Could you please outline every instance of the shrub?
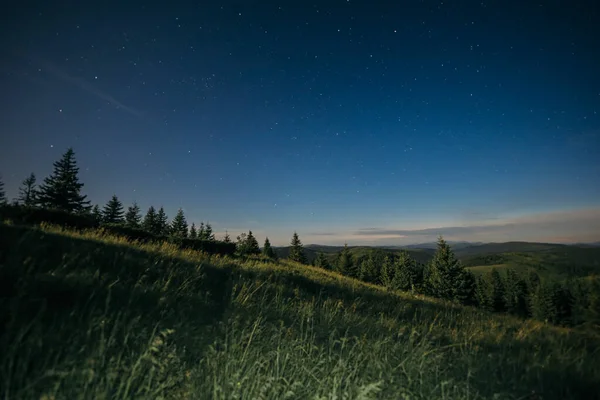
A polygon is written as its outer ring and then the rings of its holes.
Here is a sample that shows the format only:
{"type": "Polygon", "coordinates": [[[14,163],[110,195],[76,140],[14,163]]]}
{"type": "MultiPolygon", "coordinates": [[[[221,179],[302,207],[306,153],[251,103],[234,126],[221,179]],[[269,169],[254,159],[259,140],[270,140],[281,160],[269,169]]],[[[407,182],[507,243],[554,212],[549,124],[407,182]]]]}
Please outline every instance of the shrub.
{"type": "Polygon", "coordinates": [[[75,214],[60,210],[31,207],[19,205],[7,205],[0,208],[0,220],[5,220],[10,219],[17,225],[38,225],[44,222],[57,225],[78,229],[88,229],[97,227],[97,223],[90,215],[84,214],[75,214]]]}

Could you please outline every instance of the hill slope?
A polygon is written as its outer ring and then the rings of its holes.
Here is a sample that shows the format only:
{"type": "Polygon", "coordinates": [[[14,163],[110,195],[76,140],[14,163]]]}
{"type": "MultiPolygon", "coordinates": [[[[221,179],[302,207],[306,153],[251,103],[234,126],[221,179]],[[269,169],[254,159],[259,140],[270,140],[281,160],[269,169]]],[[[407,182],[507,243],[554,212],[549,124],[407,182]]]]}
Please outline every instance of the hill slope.
{"type": "Polygon", "coordinates": [[[599,398],[600,366],[596,361],[600,340],[597,336],[489,314],[407,294],[393,293],[319,269],[284,261],[276,263],[258,259],[242,260],[177,250],[169,245],[136,245],[96,232],[81,234],[50,227],[40,230],[0,225],[0,286],[1,299],[0,382],[5,398],[34,399],[124,398],[301,399],[358,398],[364,399],[533,398],[554,399],[599,398]]]}

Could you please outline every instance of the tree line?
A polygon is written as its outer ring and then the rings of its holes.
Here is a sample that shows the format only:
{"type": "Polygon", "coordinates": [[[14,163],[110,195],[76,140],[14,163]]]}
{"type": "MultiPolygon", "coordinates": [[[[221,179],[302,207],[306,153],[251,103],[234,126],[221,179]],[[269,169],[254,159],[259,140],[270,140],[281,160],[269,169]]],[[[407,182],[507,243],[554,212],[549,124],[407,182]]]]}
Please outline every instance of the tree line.
{"type": "MultiPolygon", "coordinates": [[[[390,290],[399,290],[422,294],[467,305],[477,306],[487,311],[507,313],[526,318],[533,318],[560,325],[600,324],[600,285],[596,279],[592,279],[589,285],[582,284],[581,280],[563,282],[542,280],[538,274],[532,271],[526,277],[509,268],[503,276],[498,270],[493,268],[487,274],[476,277],[460,263],[448,244],[440,236],[433,258],[427,263],[419,263],[405,251],[395,254],[376,250],[355,259],[347,244],[331,263],[323,253],[319,253],[313,263],[317,267],[334,270],[341,274],[367,282],[381,285],[390,290]]],[[[115,194],[101,209],[99,205],[91,206],[87,196],[80,193],[84,185],[79,180],[74,150],[70,147],[54,165],[54,171],[38,187],[33,173],[24,180],[13,204],[25,207],[50,209],[91,218],[97,226],[124,228],[134,231],[142,231],[159,238],[169,238],[192,248],[220,252],[207,244],[220,242],[240,256],[262,255],[270,259],[277,259],[276,254],[267,236],[261,249],[252,231],[238,235],[234,244],[227,231],[221,241],[217,241],[210,223],[188,224],[183,209],[179,209],[171,222],[162,206],[158,210],[151,205],[143,217],[136,202],[126,209],[115,194]]],[[[302,264],[309,264],[299,235],[294,231],[290,244],[288,258],[302,264]]],[[[8,205],[3,183],[0,178],[0,205],[8,205]]]]}
{"type": "MultiPolygon", "coordinates": [[[[23,182],[12,205],[17,206],[55,210],[65,213],[90,218],[97,226],[110,227],[114,233],[126,233],[140,239],[143,235],[131,235],[136,231],[143,231],[157,238],[164,238],[193,241],[217,242],[211,224],[202,222],[197,227],[195,223],[188,224],[183,209],[179,209],[171,221],[162,206],[157,209],[151,205],[143,216],[139,205],[135,202],[125,210],[124,206],[117,196],[113,195],[103,207],[96,205],[92,206],[86,195],[82,194],[83,183],[79,180],[79,172],[73,148],[69,148],[58,161],[53,163],[53,172],[38,186],[35,174],[31,173],[23,182]]],[[[235,245],[237,255],[249,255],[262,254],[269,258],[277,258],[267,236],[261,251],[256,239],[250,231],[237,237],[237,242],[233,243],[227,231],[220,242],[235,245]]],[[[0,205],[8,205],[3,182],[0,178],[0,205]]]]}
{"type": "Polygon", "coordinates": [[[323,253],[318,253],[313,263],[315,266],[336,271],[342,274],[367,282],[381,285],[390,290],[399,290],[426,295],[467,305],[476,306],[490,312],[506,313],[525,318],[531,318],[563,326],[575,326],[584,325],[600,327],[600,281],[594,277],[584,280],[578,278],[561,281],[540,277],[533,269],[522,274],[514,269],[506,269],[504,275],[497,268],[491,268],[488,272],[477,277],[462,265],[453,252],[449,244],[440,236],[433,258],[428,263],[421,263],[412,258],[408,252],[391,253],[380,250],[371,250],[368,254],[355,258],[346,244],[331,263],[323,253]]]}

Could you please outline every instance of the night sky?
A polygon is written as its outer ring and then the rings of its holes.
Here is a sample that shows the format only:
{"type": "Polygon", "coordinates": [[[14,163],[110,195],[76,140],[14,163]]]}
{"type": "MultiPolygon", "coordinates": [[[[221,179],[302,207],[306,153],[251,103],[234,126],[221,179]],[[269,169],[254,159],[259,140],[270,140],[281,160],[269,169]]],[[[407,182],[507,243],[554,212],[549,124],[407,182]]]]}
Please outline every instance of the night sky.
{"type": "Polygon", "coordinates": [[[393,1],[339,0],[310,3],[305,1],[169,2],[129,3],[77,2],[70,5],[38,1],[4,9],[0,21],[2,57],[0,61],[0,169],[9,197],[15,197],[20,182],[34,171],[40,181],[51,172],[52,164],[70,146],[75,148],[85,192],[93,203],[104,204],[114,193],[127,205],[136,200],[144,210],[163,205],[171,218],[181,206],[190,222],[210,221],[219,235],[227,229],[233,236],[251,228],[261,242],[267,234],[276,245],[287,243],[295,229],[304,243],[341,244],[401,244],[428,241],[443,233],[448,240],[495,241],[522,240],[569,242],[600,240],[600,6],[594,1],[393,1]]]}

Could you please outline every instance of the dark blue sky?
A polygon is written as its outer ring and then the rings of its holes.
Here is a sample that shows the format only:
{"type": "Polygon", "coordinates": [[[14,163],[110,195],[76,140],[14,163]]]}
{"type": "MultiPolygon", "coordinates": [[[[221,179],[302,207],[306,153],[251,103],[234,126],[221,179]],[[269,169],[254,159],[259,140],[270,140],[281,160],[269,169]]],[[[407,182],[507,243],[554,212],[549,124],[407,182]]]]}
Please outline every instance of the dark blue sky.
{"type": "Polygon", "coordinates": [[[11,8],[0,20],[3,56],[0,66],[0,170],[10,196],[15,196],[19,183],[32,171],[41,179],[51,173],[51,164],[71,145],[77,153],[85,192],[94,203],[104,204],[114,192],[127,204],[135,200],[143,207],[164,205],[171,217],[182,206],[191,222],[210,221],[217,231],[235,234],[250,229],[277,244],[285,243],[296,229],[305,243],[408,243],[428,240],[442,231],[449,239],[586,241],[600,239],[600,125],[600,6],[592,1],[393,1],[340,0],[319,2],[291,1],[183,2],[166,6],[128,2],[60,5],[37,1],[11,8]]]}

